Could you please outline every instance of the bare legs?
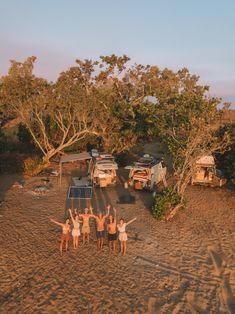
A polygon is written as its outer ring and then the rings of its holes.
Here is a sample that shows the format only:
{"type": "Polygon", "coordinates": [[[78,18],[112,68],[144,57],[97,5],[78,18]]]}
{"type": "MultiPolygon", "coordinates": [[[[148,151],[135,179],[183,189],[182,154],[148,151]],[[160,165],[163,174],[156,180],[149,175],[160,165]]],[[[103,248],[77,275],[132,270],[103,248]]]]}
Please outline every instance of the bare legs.
{"type": "Polygon", "coordinates": [[[67,253],[68,249],[69,240],[61,239],[60,246],[60,254],[62,257],[63,250],[63,246],[65,241],[65,248],[67,253]]]}
{"type": "Polygon", "coordinates": [[[115,240],[113,241],[109,241],[109,252],[110,254],[112,250],[115,254],[116,252],[116,241],[115,240]]]}
{"type": "Polygon", "coordinates": [[[100,247],[102,250],[104,243],[104,238],[102,236],[101,240],[100,247]]]}
{"type": "Polygon", "coordinates": [[[97,248],[98,250],[102,250],[104,243],[104,238],[102,237],[103,238],[98,238],[97,241],[97,248]]]}
{"type": "Polygon", "coordinates": [[[60,245],[60,256],[62,256],[63,246],[64,240],[61,240],[60,245]]]}
{"type": "Polygon", "coordinates": [[[125,257],[126,253],[126,241],[123,241],[123,254],[125,257]]]}
{"type": "Polygon", "coordinates": [[[111,253],[112,249],[112,242],[114,241],[109,241],[109,253],[111,253]]]}
{"type": "Polygon", "coordinates": [[[87,240],[87,244],[89,244],[90,237],[88,236],[91,234],[87,233],[83,233],[83,244],[84,246],[87,240]]]}
{"type": "Polygon", "coordinates": [[[77,249],[78,247],[78,238],[79,240],[78,236],[74,236],[73,239],[73,245],[74,249],[77,249]]]}
{"type": "Polygon", "coordinates": [[[126,253],[126,241],[120,241],[120,251],[125,257],[126,253]]]}

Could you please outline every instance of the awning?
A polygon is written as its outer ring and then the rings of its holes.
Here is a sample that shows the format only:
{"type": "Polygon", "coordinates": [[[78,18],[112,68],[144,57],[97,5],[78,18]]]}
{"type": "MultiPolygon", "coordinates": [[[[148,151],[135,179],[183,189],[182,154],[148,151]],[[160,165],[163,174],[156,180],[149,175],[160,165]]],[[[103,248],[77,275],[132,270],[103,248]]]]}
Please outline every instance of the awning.
{"type": "Polygon", "coordinates": [[[87,152],[81,152],[83,153],[73,154],[63,155],[60,160],[60,163],[63,163],[77,161],[88,160],[92,158],[90,154],[87,152]]]}

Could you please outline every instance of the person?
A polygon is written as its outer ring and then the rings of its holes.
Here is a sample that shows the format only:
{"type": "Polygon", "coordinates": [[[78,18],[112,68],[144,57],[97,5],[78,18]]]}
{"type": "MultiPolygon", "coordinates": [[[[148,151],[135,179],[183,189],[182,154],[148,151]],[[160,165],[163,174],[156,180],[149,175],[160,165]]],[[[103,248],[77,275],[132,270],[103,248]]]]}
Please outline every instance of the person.
{"type": "Polygon", "coordinates": [[[73,224],[72,237],[73,235],[73,243],[74,249],[78,249],[78,244],[79,236],[81,235],[80,230],[80,223],[83,222],[79,220],[79,217],[76,213],[75,219],[73,218],[72,211],[73,210],[69,209],[70,216],[73,224]]]}
{"type": "Polygon", "coordinates": [[[69,241],[69,234],[71,230],[70,227],[69,218],[68,220],[67,218],[65,223],[60,223],[54,220],[55,219],[50,219],[50,221],[62,227],[62,232],[60,244],[60,254],[62,257],[63,246],[65,241],[65,247],[67,253],[69,241]]]}
{"type": "Polygon", "coordinates": [[[125,257],[126,253],[126,243],[127,239],[126,226],[130,224],[136,220],[138,218],[135,218],[126,223],[125,223],[123,218],[121,218],[119,224],[118,223],[117,228],[119,232],[120,249],[120,251],[125,257]]]}
{"type": "MultiPolygon", "coordinates": [[[[110,208],[112,206],[108,205],[106,209],[106,215],[104,215],[101,213],[100,213],[97,215],[92,215],[92,217],[96,219],[97,227],[96,235],[97,237],[97,246],[98,250],[102,250],[104,242],[105,235],[105,231],[104,227],[105,219],[109,216],[110,208]]],[[[93,211],[92,212],[93,214],[93,211]]]]}
{"type": "Polygon", "coordinates": [[[89,245],[90,235],[90,228],[89,221],[90,219],[93,215],[92,208],[90,207],[91,214],[89,214],[89,209],[87,208],[84,209],[84,214],[79,214],[78,216],[83,219],[82,231],[83,239],[83,245],[85,244],[86,240],[89,245]]]}
{"type": "Polygon", "coordinates": [[[116,208],[113,208],[114,214],[114,216],[110,215],[109,218],[109,223],[107,225],[108,238],[109,244],[109,252],[114,251],[112,252],[116,253],[116,246],[117,232],[116,215],[116,208]]]}

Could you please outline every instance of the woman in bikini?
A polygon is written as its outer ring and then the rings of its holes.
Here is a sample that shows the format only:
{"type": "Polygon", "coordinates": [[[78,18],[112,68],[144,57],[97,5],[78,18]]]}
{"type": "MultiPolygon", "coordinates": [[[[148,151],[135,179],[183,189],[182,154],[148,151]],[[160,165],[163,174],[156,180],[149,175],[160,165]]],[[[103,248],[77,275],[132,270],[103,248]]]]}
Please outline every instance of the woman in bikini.
{"type": "Polygon", "coordinates": [[[73,218],[72,211],[73,210],[69,209],[70,216],[73,224],[72,237],[73,235],[73,245],[74,249],[78,249],[78,244],[79,236],[81,235],[80,230],[80,223],[83,222],[79,220],[79,217],[76,213],[75,219],[73,218]]]}
{"type": "Polygon", "coordinates": [[[119,232],[120,249],[121,252],[125,257],[126,253],[126,243],[127,239],[126,226],[130,224],[136,220],[138,218],[135,218],[126,223],[125,223],[123,218],[121,218],[119,224],[118,223],[117,228],[119,232]]]}
{"type": "Polygon", "coordinates": [[[117,232],[116,215],[116,210],[117,209],[113,208],[114,214],[114,216],[110,215],[109,218],[109,223],[107,225],[107,229],[109,245],[109,252],[110,254],[113,249],[114,254],[115,252],[116,254],[116,248],[117,232]]]}
{"type": "Polygon", "coordinates": [[[65,241],[65,247],[67,253],[69,241],[69,235],[71,228],[70,230],[69,218],[68,220],[67,218],[65,223],[60,223],[54,220],[55,219],[50,219],[50,221],[62,227],[62,232],[60,244],[60,254],[62,257],[63,245],[65,241]]]}

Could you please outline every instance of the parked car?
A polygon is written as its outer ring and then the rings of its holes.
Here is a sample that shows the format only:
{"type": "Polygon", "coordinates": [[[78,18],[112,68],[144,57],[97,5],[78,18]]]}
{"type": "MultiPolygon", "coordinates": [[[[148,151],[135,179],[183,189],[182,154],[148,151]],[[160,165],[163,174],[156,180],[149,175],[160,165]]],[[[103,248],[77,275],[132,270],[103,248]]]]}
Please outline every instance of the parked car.
{"type": "Polygon", "coordinates": [[[151,156],[146,154],[131,166],[127,166],[124,168],[130,170],[129,173],[128,186],[132,187],[135,189],[140,190],[144,189],[153,190],[156,185],[162,181],[164,181],[166,176],[167,169],[164,163],[163,159],[155,159],[155,158],[151,156]]]}

